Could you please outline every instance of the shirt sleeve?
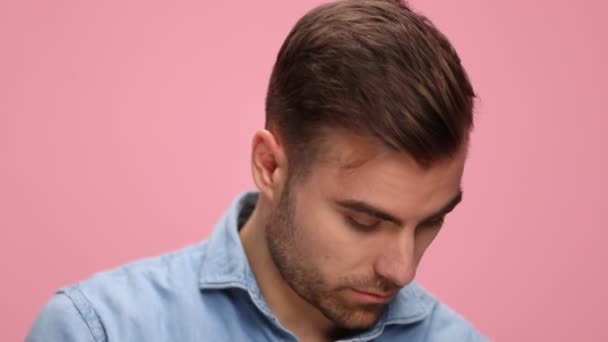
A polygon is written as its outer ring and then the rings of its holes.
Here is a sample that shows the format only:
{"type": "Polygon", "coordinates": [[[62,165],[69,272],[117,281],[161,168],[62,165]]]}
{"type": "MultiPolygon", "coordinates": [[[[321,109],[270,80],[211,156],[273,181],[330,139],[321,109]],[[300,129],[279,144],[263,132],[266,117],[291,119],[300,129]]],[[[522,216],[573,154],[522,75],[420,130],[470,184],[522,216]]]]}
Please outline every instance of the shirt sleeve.
{"type": "Polygon", "coordinates": [[[45,305],[37,317],[25,341],[30,342],[98,342],[101,340],[95,338],[87,322],[79,311],[70,297],[63,293],[58,293],[45,305]]]}

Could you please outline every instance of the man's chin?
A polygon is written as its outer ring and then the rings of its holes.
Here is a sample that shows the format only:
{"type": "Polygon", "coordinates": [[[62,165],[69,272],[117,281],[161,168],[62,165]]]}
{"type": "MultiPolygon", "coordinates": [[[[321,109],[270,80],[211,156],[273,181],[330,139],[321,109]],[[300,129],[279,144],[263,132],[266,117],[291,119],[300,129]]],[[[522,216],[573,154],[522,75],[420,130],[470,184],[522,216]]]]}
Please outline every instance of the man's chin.
{"type": "Polygon", "coordinates": [[[331,312],[325,311],[325,315],[339,327],[342,329],[354,331],[367,330],[375,326],[383,312],[386,305],[360,306],[348,309],[344,308],[337,312],[335,311],[331,312]]]}

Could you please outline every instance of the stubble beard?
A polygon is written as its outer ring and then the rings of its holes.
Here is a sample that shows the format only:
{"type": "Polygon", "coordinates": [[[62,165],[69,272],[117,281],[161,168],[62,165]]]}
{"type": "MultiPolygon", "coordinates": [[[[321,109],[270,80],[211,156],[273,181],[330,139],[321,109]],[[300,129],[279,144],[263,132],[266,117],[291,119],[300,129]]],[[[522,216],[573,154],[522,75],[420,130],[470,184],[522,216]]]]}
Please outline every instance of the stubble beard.
{"type": "MultiPolygon", "coordinates": [[[[348,289],[348,286],[333,289],[328,285],[318,269],[308,262],[315,251],[305,250],[296,242],[300,240],[298,235],[302,232],[295,222],[295,204],[292,195],[289,191],[284,191],[276,209],[270,216],[265,229],[265,237],[270,255],[280,274],[293,291],[306,301],[316,308],[327,318],[335,324],[336,328],[354,332],[368,329],[374,326],[384,310],[385,305],[354,305],[345,301],[339,292],[348,289]]],[[[351,282],[356,284],[356,279],[351,282]]]]}

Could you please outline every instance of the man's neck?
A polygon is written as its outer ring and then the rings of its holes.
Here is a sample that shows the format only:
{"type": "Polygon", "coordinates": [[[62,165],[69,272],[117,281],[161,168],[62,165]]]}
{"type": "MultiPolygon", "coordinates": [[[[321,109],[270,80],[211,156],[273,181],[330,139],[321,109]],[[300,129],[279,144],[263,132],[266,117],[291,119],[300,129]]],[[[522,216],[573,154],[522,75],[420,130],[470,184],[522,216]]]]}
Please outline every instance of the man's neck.
{"type": "Polygon", "coordinates": [[[302,341],[327,341],[335,337],[335,326],[317,309],[296,293],[286,282],[278,270],[269,252],[267,243],[264,234],[265,224],[260,210],[256,208],[240,231],[240,236],[244,249],[262,295],[270,308],[282,325],[296,335],[302,341]]]}

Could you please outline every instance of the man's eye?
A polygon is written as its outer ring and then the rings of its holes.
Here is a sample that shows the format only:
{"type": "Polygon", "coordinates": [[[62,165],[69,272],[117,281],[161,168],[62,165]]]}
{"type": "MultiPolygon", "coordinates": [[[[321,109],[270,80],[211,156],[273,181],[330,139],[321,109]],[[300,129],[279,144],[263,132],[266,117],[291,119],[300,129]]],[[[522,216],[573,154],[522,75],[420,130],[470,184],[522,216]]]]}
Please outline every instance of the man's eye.
{"type": "Polygon", "coordinates": [[[359,230],[372,230],[376,228],[380,223],[380,221],[378,220],[365,220],[351,216],[346,216],[346,219],[350,225],[359,230]]]}

